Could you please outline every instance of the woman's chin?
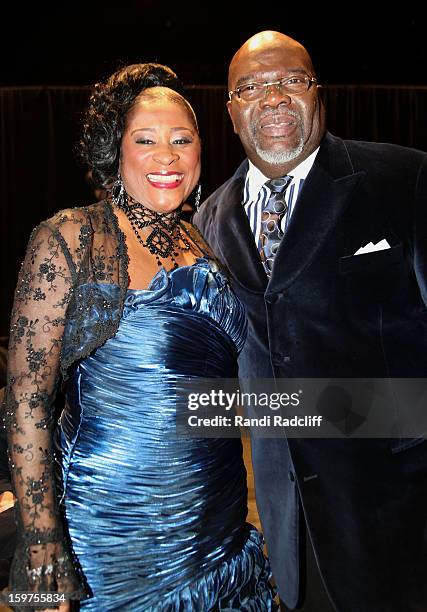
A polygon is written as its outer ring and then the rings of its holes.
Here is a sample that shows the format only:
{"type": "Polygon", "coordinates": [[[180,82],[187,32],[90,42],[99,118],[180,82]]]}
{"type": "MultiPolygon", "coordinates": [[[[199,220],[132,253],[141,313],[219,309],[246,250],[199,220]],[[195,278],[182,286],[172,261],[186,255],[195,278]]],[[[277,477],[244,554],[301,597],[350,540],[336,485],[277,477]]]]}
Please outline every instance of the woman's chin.
{"type": "Polygon", "coordinates": [[[183,203],[180,199],[179,201],[159,202],[155,202],[143,203],[146,207],[155,212],[165,214],[170,213],[178,209],[182,206],[183,203]]]}

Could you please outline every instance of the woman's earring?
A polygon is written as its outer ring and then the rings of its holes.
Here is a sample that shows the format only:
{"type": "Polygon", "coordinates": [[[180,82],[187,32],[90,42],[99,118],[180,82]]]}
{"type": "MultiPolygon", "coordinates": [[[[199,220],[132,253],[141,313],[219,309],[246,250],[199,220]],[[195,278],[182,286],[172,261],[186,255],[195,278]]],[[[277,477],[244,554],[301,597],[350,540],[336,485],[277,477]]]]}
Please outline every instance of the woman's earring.
{"type": "Polygon", "coordinates": [[[113,185],[111,190],[112,198],[114,204],[119,207],[124,204],[125,194],[126,194],[120,173],[118,173],[117,177],[113,185]]]}
{"type": "Polygon", "coordinates": [[[199,209],[200,202],[201,196],[201,184],[198,184],[197,190],[196,191],[194,203],[196,211],[200,210],[199,209]]]}

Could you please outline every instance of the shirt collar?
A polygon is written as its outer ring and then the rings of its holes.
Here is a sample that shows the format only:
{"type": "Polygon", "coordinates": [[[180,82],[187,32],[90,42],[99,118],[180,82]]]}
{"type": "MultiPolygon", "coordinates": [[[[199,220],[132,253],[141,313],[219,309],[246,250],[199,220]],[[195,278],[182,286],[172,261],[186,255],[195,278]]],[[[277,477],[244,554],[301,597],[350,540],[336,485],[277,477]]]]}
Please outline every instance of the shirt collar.
{"type": "MultiPolygon", "coordinates": [[[[268,179],[249,159],[249,166],[246,177],[249,201],[253,201],[257,199],[260,189],[268,179]]],[[[311,154],[291,171],[291,175],[293,178],[292,182],[295,183],[295,182],[306,178],[313,164],[320,147],[317,147],[311,154]]]]}

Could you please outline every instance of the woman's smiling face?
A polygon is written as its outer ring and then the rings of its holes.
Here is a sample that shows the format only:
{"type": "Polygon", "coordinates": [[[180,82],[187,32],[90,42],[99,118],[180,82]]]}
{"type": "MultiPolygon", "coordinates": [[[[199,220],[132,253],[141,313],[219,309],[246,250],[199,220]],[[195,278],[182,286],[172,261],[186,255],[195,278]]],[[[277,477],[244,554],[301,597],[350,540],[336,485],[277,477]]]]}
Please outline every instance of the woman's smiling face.
{"type": "Polygon", "coordinates": [[[200,176],[201,156],[201,146],[195,118],[185,100],[171,90],[161,87],[153,87],[140,96],[128,114],[121,145],[120,173],[127,193],[134,199],[153,211],[167,213],[176,209],[186,200],[196,185],[200,176]]]}

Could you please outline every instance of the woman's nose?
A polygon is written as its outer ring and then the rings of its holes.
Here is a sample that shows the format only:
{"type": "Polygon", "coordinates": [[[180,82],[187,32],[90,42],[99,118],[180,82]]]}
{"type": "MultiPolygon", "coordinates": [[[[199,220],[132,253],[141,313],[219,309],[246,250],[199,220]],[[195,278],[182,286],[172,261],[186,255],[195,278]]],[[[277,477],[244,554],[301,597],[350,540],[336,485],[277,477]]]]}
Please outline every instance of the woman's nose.
{"type": "Polygon", "coordinates": [[[179,159],[179,155],[173,147],[168,145],[169,146],[164,146],[159,148],[154,152],[153,157],[154,160],[163,165],[170,165],[179,159]]]}

